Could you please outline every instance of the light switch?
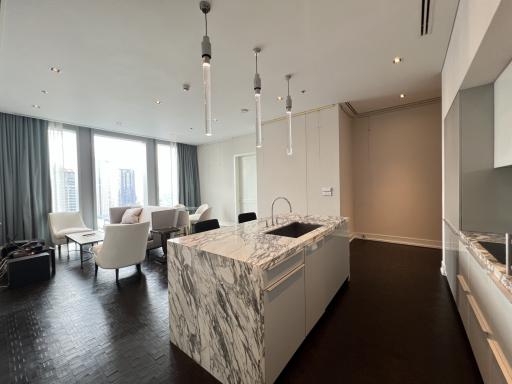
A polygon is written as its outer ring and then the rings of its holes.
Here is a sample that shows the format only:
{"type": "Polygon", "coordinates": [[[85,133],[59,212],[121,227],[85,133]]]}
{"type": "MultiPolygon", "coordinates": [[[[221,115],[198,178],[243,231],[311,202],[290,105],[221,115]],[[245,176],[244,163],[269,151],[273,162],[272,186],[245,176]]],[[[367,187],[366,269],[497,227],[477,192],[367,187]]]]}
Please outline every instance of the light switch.
{"type": "Polygon", "coordinates": [[[333,196],[333,188],[331,187],[322,187],[321,190],[321,195],[324,196],[333,196]]]}

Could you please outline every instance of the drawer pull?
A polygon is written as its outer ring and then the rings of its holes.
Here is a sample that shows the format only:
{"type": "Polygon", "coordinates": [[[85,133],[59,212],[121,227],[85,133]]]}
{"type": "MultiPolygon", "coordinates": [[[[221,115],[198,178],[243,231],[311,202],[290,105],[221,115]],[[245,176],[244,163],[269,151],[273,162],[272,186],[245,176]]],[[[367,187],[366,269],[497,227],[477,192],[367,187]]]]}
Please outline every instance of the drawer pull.
{"type": "Polygon", "coordinates": [[[267,288],[264,290],[267,292],[271,292],[283,283],[289,278],[296,273],[304,268],[304,264],[303,263],[286,274],[277,281],[267,288]]]}
{"type": "Polygon", "coordinates": [[[509,364],[505,357],[501,348],[497,341],[491,339],[487,339],[489,345],[495,359],[507,383],[512,383],[512,369],[509,364]]]}
{"type": "Polygon", "coordinates": [[[463,291],[467,293],[470,293],[470,291],[469,287],[466,282],[464,276],[463,276],[459,274],[458,276],[457,274],[457,278],[461,287],[462,287],[463,291]]]}
{"type": "Polygon", "coordinates": [[[467,298],[471,308],[476,318],[483,333],[490,335],[492,333],[489,326],[488,325],[475,300],[473,296],[469,295],[468,294],[467,298]]]}

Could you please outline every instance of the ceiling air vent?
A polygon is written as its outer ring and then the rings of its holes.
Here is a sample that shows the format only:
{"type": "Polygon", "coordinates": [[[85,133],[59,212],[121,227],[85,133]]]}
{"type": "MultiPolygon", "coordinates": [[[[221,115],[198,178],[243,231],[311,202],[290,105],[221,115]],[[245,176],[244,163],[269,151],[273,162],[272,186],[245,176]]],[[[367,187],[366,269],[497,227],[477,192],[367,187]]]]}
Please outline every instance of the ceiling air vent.
{"type": "Polygon", "coordinates": [[[421,0],[421,28],[420,32],[421,36],[424,36],[430,34],[432,30],[432,26],[433,22],[432,18],[433,14],[432,9],[434,0],[421,0]]]}

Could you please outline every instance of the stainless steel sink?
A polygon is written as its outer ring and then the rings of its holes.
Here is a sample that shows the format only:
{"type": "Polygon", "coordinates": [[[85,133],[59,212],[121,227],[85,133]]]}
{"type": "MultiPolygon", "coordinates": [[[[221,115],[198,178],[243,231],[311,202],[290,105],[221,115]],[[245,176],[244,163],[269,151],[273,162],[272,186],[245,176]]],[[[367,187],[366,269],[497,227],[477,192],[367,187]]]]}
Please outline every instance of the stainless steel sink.
{"type": "Polygon", "coordinates": [[[506,253],[505,244],[501,243],[495,243],[491,242],[479,241],[480,245],[483,247],[501,263],[504,264],[506,263],[506,253]]]}
{"type": "Polygon", "coordinates": [[[302,236],[322,226],[321,225],[315,224],[304,223],[296,222],[292,222],[292,223],[267,232],[265,233],[272,235],[288,237],[293,238],[297,238],[302,236]]]}

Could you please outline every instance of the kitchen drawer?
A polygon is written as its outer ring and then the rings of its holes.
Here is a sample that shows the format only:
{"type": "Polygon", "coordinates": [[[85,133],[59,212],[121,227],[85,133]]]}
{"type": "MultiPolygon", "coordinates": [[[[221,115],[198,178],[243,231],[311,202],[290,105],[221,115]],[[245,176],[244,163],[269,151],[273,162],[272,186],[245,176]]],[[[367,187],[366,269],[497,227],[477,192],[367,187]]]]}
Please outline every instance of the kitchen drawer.
{"type": "Polygon", "coordinates": [[[493,384],[512,384],[512,369],[510,365],[505,356],[501,347],[497,341],[492,339],[488,339],[488,342],[491,353],[491,359],[489,368],[491,381],[489,381],[493,384]]]}
{"type": "Polygon", "coordinates": [[[264,287],[268,287],[276,282],[282,277],[300,265],[304,263],[304,250],[302,250],[297,253],[289,257],[275,266],[270,269],[263,272],[264,287]]]}
{"type": "Polygon", "coordinates": [[[265,377],[267,383],[273,383],[305,338],[305,292],[304,263],[290,271],[274,284],[265,289],[264,296],[264,313],[265,377]]]}
{"type": "Polygon", "coordinates": [[[491,334],[489,327],[475,299],[472,295],[467,295],[468,302],[469,306],[468,327],[469,328],[468,337],[476,360],[482,377],[485,383],[492,383],[490,371],[491,353],[487,339],[491,334]]]}
{"type": "Polygon", "coordinates": [[[469,305],[467,297],[469,293],[469,288],[463,276],[461,275],[457,275],[458,284],[456,301],[459,313],[465,329],[467,334],[469,332],[469,305]]]}

